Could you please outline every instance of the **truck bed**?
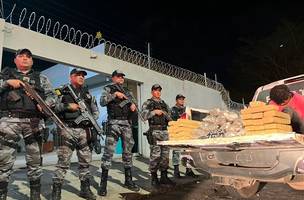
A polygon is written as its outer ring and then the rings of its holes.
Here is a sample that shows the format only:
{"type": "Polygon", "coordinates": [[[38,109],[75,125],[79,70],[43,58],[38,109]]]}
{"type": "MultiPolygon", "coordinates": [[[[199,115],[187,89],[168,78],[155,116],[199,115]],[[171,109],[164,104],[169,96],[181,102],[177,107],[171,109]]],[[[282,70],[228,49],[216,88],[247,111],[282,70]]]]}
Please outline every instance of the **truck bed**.
{"type": "Polygon", "coordinates": [[[291,132],[289,133],[273,133],[269,134],[249,135],[229,137],[223,137],[204,139],[181,140],[173,141],[159,141],[158,144],[160,145],[167,146],[174,149],[198,149],[213,150],[218,149],[225,150],[223,149],[232,150],[253,149],[258,148],[256,149],[267,148],[293,148],[304,147],[304,135],[291,132]]]}

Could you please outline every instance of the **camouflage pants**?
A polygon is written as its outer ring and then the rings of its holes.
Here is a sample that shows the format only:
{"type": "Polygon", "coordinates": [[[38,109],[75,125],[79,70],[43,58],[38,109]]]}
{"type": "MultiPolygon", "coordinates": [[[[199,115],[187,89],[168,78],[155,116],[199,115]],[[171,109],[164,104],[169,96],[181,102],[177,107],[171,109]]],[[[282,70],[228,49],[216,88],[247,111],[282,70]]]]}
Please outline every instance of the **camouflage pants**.
{"type": "MultiPolygon", "coordinates": [[[[79,163],[79,178],[80,180],[84,180],[91,177],[91,174],[89,170],[89,164],[92,160],[92,153],[87,143],[87,139],[86,132],[84,129],[80,128],[68,128],[68,131],[72,133],[75,137],[74,140],[70,140],[63,137],[63,143],[59,148],[57,152],[58,157],[58,161],[56,166],[57,168],[54,175],[53,180],[57,182],[63,182],[64,179],[68,169],[70,168],[70,164],[72,155],[74,150],[76,149],[76,151],[79,163]]],[[[60,132],[61,136],[66,134],[63,129],[60,132]]]]}
{"type": "Polygon", "coordinates": [[[16,150],[13,146],[3,143],[7,142],[10,144],[17,145],[17,142],[23,137],[26,143],[25,148],[26,152],[25,156],[27,168],[28,170],[27,175],[30,181],[33,181],[41,178],[42,172],[40,165],[40,160],[41,156],[39,146],[35,134],[37,134],[38,130],[39,119],[32,119],[24,118],[24,119],[4,117],[0,119],[0,182],[8,182],[9,178],[13,171],[13,166],[16,159],[16,150]]]}
{"type": "MultiPolygon", "coordinates": [[[[168,169],[169,159],[169,148],[167,147],[156,145],[150,145],[150,163],[149,170],[152,172],[157,172],[158,168],[160,171],[164,171],[168,169]]],[[[152,133],[153,137],[158,141],[166,141],[169,139],[167,130],[154,130],[152,133]]]]}
{"type": "Polygon", "coordinates": [[[106,137],[105,144],[105,148],[101,161],[101,168],[103,168],[110,169],[113,155],[119,138],[120,137],[122,141],[122,149],[123,147],[122,160],[125,168],[126,167],[132,167],[132,149],[135,143],[133,138],[131,126],[127,120],[114,120],[109,122],[109,125],[106,137]]]}
{"type": "Polygon", "coordinates": [[[180,164],[180,158],[181,152],[178,150],[173,150],[172,153],[172,164],[175,166],[180,164]]]}

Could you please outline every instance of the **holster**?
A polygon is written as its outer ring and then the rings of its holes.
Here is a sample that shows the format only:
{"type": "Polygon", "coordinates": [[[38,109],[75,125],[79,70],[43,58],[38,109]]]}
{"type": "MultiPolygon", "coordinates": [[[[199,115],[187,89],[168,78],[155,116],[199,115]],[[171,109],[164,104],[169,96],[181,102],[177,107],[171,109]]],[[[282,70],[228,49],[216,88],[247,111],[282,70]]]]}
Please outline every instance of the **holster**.
{"type": "Polygon", "coordinates": [[[107,121],[103,121],[102,123],[103,135],[108,135],[109,127],[109,122],[107,121]]]}
{"type": "Polygon", "coordinates": [[[103,147],[101,147],[99,135],[91,128],[87,128],[89,129],[86,129],[86,133],[87,137],[88,145],[91,151],[95,150],[94,151],[98,154],[101,154],[101,148],[103,147]]]}
{"type": "Polygon", "coordinates": [[[152,132],[153,134],[153,129],[149,128],[148,131],[144,132],[143,135],[145,135],[147,138],[148,143],[151,145],[156,145],[156,139],[153,135],[152,132]]]}
{"type": "Polygon", "coordinates": [[[86,130],[85,128],[86,135],[87,143],[91,151],[93,150],[93,146],[92,135],[91,131],[88,127],[86,130]]]}

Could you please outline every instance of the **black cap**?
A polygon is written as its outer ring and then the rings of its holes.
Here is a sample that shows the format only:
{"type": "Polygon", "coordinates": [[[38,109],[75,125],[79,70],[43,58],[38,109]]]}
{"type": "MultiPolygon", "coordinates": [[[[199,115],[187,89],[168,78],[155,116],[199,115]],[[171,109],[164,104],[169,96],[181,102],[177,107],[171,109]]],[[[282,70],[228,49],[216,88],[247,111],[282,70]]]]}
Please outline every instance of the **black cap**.
{"type": "Polygon", "coordinates": [[[22,54],[26,54],[30,56],[31,58],[32,56],[32,54],[30,50],[25,48],[23,49],[18,49],[15,54],[15,57],[22,54]]]}
{"type": "Polygon", "coordinates": [[[158,89],[162,90],[162,87],[158,84],[154,84],[151,89],[151,91],[154,90],[158,89]]]}
{"type": "Polygon", "coordinates": [[[122,72],[124,71],[119,70],[115,70],[114,72],[113,70],[112,77],[119,75],[125,76],[126,75],[122,72]]]}
{"type": "Polygon", "coordinates": [[[70,75],[75,74],[83,73],[86,77],[87,73],[85,70],[78,68],[73,68],[75,69],[71,70],[70,75]]]}
{"type": "Polygon", "coordinates": [[[181,98],[185,99],[185,96],[181,95],[183,94],[179,94],[176,96],[176,100],[180,99],[181,98]]]}

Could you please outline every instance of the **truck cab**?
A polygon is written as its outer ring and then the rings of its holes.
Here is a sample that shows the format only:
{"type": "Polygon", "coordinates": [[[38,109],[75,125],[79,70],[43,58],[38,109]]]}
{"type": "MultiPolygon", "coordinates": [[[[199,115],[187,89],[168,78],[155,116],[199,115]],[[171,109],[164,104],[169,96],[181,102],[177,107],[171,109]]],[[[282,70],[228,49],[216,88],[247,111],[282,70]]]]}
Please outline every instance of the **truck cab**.
{"type": "Polygon", "coordinates": [[[270,100],[269,97],[269,93],[270,91],[274,86],[284,84],[288,86],[291,91],[296,92],[302,95],[304,95],[304,74],[300,75],[289,78],[273,82],[269,84],[259,87],[256,91],[253,97],[253,101],[261,101],[266,103],[270,100]]]}

